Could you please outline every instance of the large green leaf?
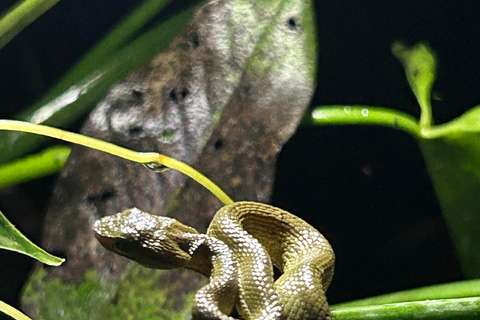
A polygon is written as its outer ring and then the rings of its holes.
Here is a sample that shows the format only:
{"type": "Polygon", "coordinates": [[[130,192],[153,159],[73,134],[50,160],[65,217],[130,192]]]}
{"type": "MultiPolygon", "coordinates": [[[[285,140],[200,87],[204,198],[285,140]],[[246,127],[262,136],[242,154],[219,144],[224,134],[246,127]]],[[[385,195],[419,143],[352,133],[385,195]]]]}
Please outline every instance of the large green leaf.
{"type": "Polygon", "coordinates": [[[56,257],[50,254],[39,247],[29,240],[7,220],[5,216],[0,212],[0,248],[3,249],[14,251],[27,255],[36,259],[41,262],[49,265],[56,266],[63,264],[64,259],[56,257]]]}
{"type": "Polygon", "coordinates": [[[394,45],[394,52],[404,65],[408,81],[418,100],[422,110],[422,115],[419,123],[410,116],[393,110],[364,106],[325,106],[316,108],[304,122],[321,125],[357,124],[382,125],[403,130],[415,137],[420,145],[440,203],[444,216],[452,235],[465,275],[471,278],[480,277],[480,196],[480,128],[480,106],[474,108],[460,117],[444,125],[433,126],[433,122],[430,102],[431,96],[431,91],[435,78],[436,60],[431,50],[426,44],[419,44],[410,48],[398,43],[394,45]]]}
{"type": "Polygon", "coordinates": [[[430,130],[424,130],[423,137],[419,142],[440,203],[447,223],[451,232],[465,275],[469,277],[480,277],[480,146],[480,107],[476,107],[457,119],[445,125],[434,127],[430,130]]]}

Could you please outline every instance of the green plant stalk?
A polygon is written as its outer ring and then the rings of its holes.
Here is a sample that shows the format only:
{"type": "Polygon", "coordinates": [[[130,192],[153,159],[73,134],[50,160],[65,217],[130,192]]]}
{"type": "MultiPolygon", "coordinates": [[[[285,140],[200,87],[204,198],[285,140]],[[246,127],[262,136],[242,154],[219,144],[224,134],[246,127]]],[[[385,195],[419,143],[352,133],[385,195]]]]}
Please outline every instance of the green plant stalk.
{"type": "Polygon", "coordinates": [[[4,188],[24,182],[42,177],[59,172],[64,165],[70,153],[71,148],[66,146],[55,146],[46,149],[37,154],[28,156],[24,158],[15,160],[9,163],[0,166],[0,188],[4,188]]]}
{"type": "Polygon", "coordinates": [[[58,2],[60,0],[25,0],[11,8],[5,15],[0,18],[0,49],[3,47],[20,32],[27,26],[58,2]]]}
{"type": "Polygon", "coordinates": [[[377,305],[415,301],[442,299],[452,299],[472,297],[480,297],[480,279],[474,279],[443,284],[401,291],[364,299],[342,303],[334,306],[337,308],[355,307],[377,305]]]}
{"type": "Polygon", "coordinates": [[[354,105],[348,106],[334,105],[322,106],[315,107],[302,122],[307,125],[378,125],[385,126],[405,131],[415,137],[420,137],[422,133],[416,119],[404,113],[394,110],[378,107],[354,105]]]}
{"type": "Polygon", "coordinates": [[[174,169],[185,174],[199,183],[210,191],[216,196],[225,204],[233,203],[233,200],[226,195],[220,188],[202,174],[186,164],[172,158],[153,152],[138,152],[125,148],[116,145],[105,141],[55,128],[42,125],[38,125],[26,122],[11,120],[0,120],[0,130],[18,131],[37,134],[58,139],[98,150],[132,161],[143,164],[146,166],[155,170],[160,170],[166,167],[174,169]]]}
{"type": "Polygon", "coordinates": [[[19,320],[33,320],[21,312],[5,303],[1,301],[0,302],[0,311],[13,318],[19,320]]]}
{"type": "Polygon", "coordinates": [[[420,301],[359,307],[350,307],[340,308],[332,307],[332,312],[337,320],[409,320],[413,319],[432,320],[455,320],[480,319],[480,297],[470,297],[472,298],[450,299],[444,299],[420,301]]]}

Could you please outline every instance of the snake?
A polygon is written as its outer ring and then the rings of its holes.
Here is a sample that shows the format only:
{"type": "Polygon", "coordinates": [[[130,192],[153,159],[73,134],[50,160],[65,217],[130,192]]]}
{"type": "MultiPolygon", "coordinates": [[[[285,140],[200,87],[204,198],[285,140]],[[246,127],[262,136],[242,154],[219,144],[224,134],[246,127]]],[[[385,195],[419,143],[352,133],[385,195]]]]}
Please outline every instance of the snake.
{"type": "Polygon", "coordinates": [[[335,257],[332,247],[322,234],[302,219],[286,211],[263,203],[244,201],[223,206],[215,214],[205,235],[173,218],[150,214],[135,208],[126,210],[111,216],[107,216],[95,222],[93,228],[95,236],[106,249],[135,261],[146,267],[161,269],[186,268],[200,273],[209,278],[210,282],[198,290],[192,310],[192,319],[217,320],[234,320],[230,315],[234,307],[244,320],[333,320],[325,293],[333,277],[335,257]],[[274,266],[279,270],[281,275],[275,281],[274,266]]]}

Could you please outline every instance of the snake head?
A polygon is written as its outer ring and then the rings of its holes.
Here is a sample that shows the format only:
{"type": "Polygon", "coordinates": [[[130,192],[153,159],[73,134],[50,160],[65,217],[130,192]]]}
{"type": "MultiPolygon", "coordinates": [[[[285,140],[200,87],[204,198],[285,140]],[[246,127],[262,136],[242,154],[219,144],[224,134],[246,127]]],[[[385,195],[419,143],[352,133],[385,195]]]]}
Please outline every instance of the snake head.
{"type": "Polygon", "coordinates": [[[191,255],[188,251],[188,243],[187,236],[194,234],[199,234],[196,230],[179,222],[175,219],[166,217],[153,215],[135,208],[124,211],[115,215],[105,217],[95,222],[93,229],[95,236],[98,240],[106,249],[135,261],[147,267],[162,269],[170,269],[174,268],[185,267],[191,259],[191,255]]]}

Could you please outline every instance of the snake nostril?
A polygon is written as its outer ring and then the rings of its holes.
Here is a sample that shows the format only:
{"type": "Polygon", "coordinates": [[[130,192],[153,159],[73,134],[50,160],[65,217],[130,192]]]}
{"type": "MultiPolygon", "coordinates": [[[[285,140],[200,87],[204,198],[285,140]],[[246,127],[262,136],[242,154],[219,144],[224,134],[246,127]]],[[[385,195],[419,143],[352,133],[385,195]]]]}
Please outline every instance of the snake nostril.
{"type": "Polygon", "coordinates": [[[194,35],[192,36],[191,41],[193,48],[198,48],[200,45],[200,38],[198,33],[194,33],[196,34],[192,34],[194,35]]]}
{"type": "Polygon", "coordinates": [[[223,141],[221,139],[217,139],[214,144],[214,149],[216,150],[220,150],[223,146],[223,141]]]}
{"type": "Polygon", "coordinates": [[[274,279],[277,280],[282,274],[282,272],[275,266],[273,266],[274,275],[274,279]]]}
{"type": "Polygon", "coordinates": [[[110,189],[105,189],[102,193],[98,194],[91,194],[87,196],[87,201],[92,203],[99,202],[104,202],[113,198],[116,197],[116,191],[112,188],[108,188],[110,189]]]}
{"type": "Polygon", "coordinates": [[[183,88],[180,93],[180,95],[182,99],[186,98],[189,93],[189,90],[185,88],[183,88]]]}
{"type": "Polygon", "coordinates": [[[176,93],[174,89],[173,88],[170,92],[169,96],[171,101],[176,102],[174,103],[178,102],[177,94],[176,93]]]}
{"type": "Polygon", "coordinates": [[[143,128],[141,126],[137,125],[132,125],[129,129],[129,134],[132,135],[137,135],[142,133],[143,132],[143,128]]]}
{"type": "Polygon", "coordinates": [[[300,26],[300,25],[295,17],[292,17],[288,19],[287,23],[288,27],[292,30],[299,30],[300,26]]]}

